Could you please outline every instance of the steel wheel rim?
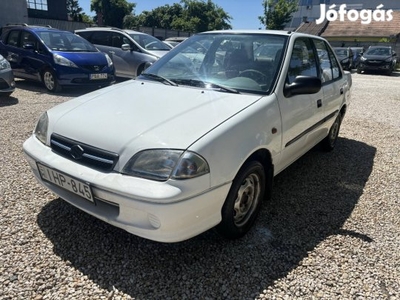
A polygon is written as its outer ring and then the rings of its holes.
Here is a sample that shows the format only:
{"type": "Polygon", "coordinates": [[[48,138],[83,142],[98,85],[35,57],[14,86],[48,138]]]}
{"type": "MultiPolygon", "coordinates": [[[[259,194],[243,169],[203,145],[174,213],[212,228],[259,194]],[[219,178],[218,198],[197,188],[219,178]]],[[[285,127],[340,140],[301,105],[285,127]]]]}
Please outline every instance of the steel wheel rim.
{"type": "Polygon", "coordinates": [[[49,72],[45,72],[44,77],[44,81],[45,85],[49,90],[53,90],[55,85],[54,79],[51,73],[49,72]]]}
{"type": "Polygon", "coordinates": [[[261,188],[260,178],[256,173],[252,173],[245,178],[237,192],[237,196],[234,203],[234,222],[236,226],[240,227],[246,224],[253,214],[256,209],[258,205],[261,188]]]}

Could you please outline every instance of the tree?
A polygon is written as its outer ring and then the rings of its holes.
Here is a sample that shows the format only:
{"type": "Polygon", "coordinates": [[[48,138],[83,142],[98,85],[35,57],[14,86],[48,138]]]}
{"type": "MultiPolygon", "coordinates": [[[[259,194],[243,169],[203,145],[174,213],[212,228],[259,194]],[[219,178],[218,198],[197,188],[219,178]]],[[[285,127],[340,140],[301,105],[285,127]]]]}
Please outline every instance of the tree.
{"type": "Polygon", "coordinates": [[[79,5],[78,0],[66,0],[67,10],[69,16],[75,21],[79,21],[80,17],[81,19],[81,14],[83,10],[79,5]]]}
{"type": "Polygon", "coordinates": [[[292,14],[298,10],[298,0],[264,0],[263,3],[264,11],[264,15],[259,17],[260,22],[265,25],[266,29],[275,29],[280,30],[284,29],[286,24],[291,20],[292,14]]]}
{"type": "Polygon", "coordinates": [[[84,10],[79,6],[78,1],[79,0],[66,0],[67,9],[68,15],[72,20],[80,22],[89,23],[93,23],[93,19],[89,16],[82,12],[84,10]]]}
{"type": "Polygon", "coordinates": [[[206,2],[203,0],[181,0],[181,4],[176,3],[172,5],[165,5],[152,10],[153,11],[145,11],[137,16],[130,16],[125,19],[124,26],[144,26],[195,32],[200,32],[209,30],[230,29],[232,28],[230,24],[231,16],[220,7],[216,5],[210,0],[206,2]]]}
{"type": "Polygon", "coordinates": [[[96,11],[96,15],[93,20],[99,25],[104,25],[117,27],[122,28],[123,24],[124,17],[131,14],[136,5],[135,3],[128,3],[127,0],[91,0],[91,11],[96,11]]]}

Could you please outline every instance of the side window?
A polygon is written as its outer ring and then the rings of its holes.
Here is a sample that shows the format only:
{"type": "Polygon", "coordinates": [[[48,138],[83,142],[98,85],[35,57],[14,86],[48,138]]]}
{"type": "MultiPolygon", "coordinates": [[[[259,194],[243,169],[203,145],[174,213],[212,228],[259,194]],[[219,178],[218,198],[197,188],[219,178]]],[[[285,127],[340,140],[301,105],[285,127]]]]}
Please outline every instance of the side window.
{"type": "Polygon", "coordinates": [[[317,51],[320,64],[321,72],[321,80],[324,84],[324,82],[328,82],[340,77],[341,73],[339,65],[331,49],[325,41],[314,39],[314,43],[317,51]]]}
{"type": "Polygon", "coordinates": [[[22,48],[25,48],[29,46],[33,46],[34,49],[37,50],[38,44],[37,38],[32,34],[31,33],[26,31],[22,31],[21,36],[21,44],[22,48]]]}
{"type": "Polygon", "coordinates": [[[113,33],[115,32],[111,33],[111,45],[112,47],[121,48],[121,47],[123,44],[123,36],[121,34],[117,33],[113,33]]]}
{"type": "Polygon", "coordinates": [[[289,84],[290,84],[294,81],[296,77],[301,75],[308,76],[313,76],[317,77],[318,75],[316,59],[314,53],[312,45],[309,38],[298,38],[295,42],[292,51],[288,73],[287,79],[289,84]]]}
{"type": "Polygon", "coordinates": [[[339,63],[336,58],[333,52],[329,46],[327,47],[332,67],[332,71],[333,79],[334,80],[341,77],[342,76],[340,67],[339,63]]]}
{"type": "Polygon", "coordinates": [[[91,39],[91,43],[94,44],[108,46],[112,46],[111,40],[111,36],[110,32],[104,32],[98,31],[100,32],[95,31],[97,32],[94,32],[91,39]]]}
{"type": "Polygon", "coordinates": [[[7,38],[6,44],[10,45],[11,46],[18,47],[18,43],[19,35],[20,31],[16,30],[10,32],[7,38]]]}

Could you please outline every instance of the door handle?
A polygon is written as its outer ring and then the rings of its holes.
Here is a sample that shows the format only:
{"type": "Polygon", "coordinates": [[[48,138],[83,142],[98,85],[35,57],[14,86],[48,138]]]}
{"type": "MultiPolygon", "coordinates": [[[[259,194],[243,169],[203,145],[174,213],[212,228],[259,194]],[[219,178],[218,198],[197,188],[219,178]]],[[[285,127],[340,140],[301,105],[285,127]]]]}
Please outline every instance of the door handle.
{"type": "Polygon", "coordinates": [[[340,88],[340,94],[342,95],[344,92],[343,88],[344,87],[340,88]]]}
{"type": "Polygon", "coordinates": [[[114,54],[116,53],[113,51],[109,51],[109,53],[113,55],[114,54]]]}
{"type": "Polygon", "coordinates": [[[319,99],[317,101],[317,106],[318,108],[322,107],[322,101],[323,100],[319,99]]]}

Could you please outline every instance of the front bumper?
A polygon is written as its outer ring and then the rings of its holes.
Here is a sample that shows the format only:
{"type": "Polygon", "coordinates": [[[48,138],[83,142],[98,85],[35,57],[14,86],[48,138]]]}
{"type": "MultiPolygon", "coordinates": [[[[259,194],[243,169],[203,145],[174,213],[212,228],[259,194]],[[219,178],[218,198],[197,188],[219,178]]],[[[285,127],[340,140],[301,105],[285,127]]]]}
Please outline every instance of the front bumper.
{"type": "Polygon", "coordinates": [[[87,70],[80,68],[74,68],[62,66],[58,66],[54,71],[56,72],[57,76],[58,83],[62,86],[66,87],[69,86],[73,87],[74,86],[107,86],[112,84],[116,82],[115,73],[115,69],[112,67],[106,67],[99,71],[95,71],[91,72],[87,70]],[[91,74],[100,74],[98,73],[107,74],[107,78],[101,79],[90,79],[91,74]]]}
{"type": "Polygon", "coordinates": [[[358,70],[359,69],[363,71],[387,71],[391,69],[392,67],[392,63],[385,62],[375,63],[371,64],[373,63],[364,62],[360,61],[358,66],[358,70]]]}
{"type": "Polygon", "coordinates": [[[6,93],[13,92],[15,89],[16,84],[14,80],[13,72],[9,69],[8,70],[4,70],[0,71],[0,93],[6,93]]]}
{"type": "Polygon", "coordinates": [[[217,225],[221,220],[221,210],[230,187],[230,183],[189,196],[188,192],[192,183],[188,183],[187,189],[182,186],[172,184],[168,182],[157,182],[123,175],[119,173],[103,173],[73,162],[56,154],[48,147],[44,145],[32,135],[23,145],[25,156],[36,178],[40,183],[71,204],[84,211],[110,224],[123,229],[135,235],[159,242],[177,242],[185,240],[197,235],[217,225]],[[37,162],[90,184],[96,202],[93,203],[69,191],[41,179],[37,166],[37,162]]]}

